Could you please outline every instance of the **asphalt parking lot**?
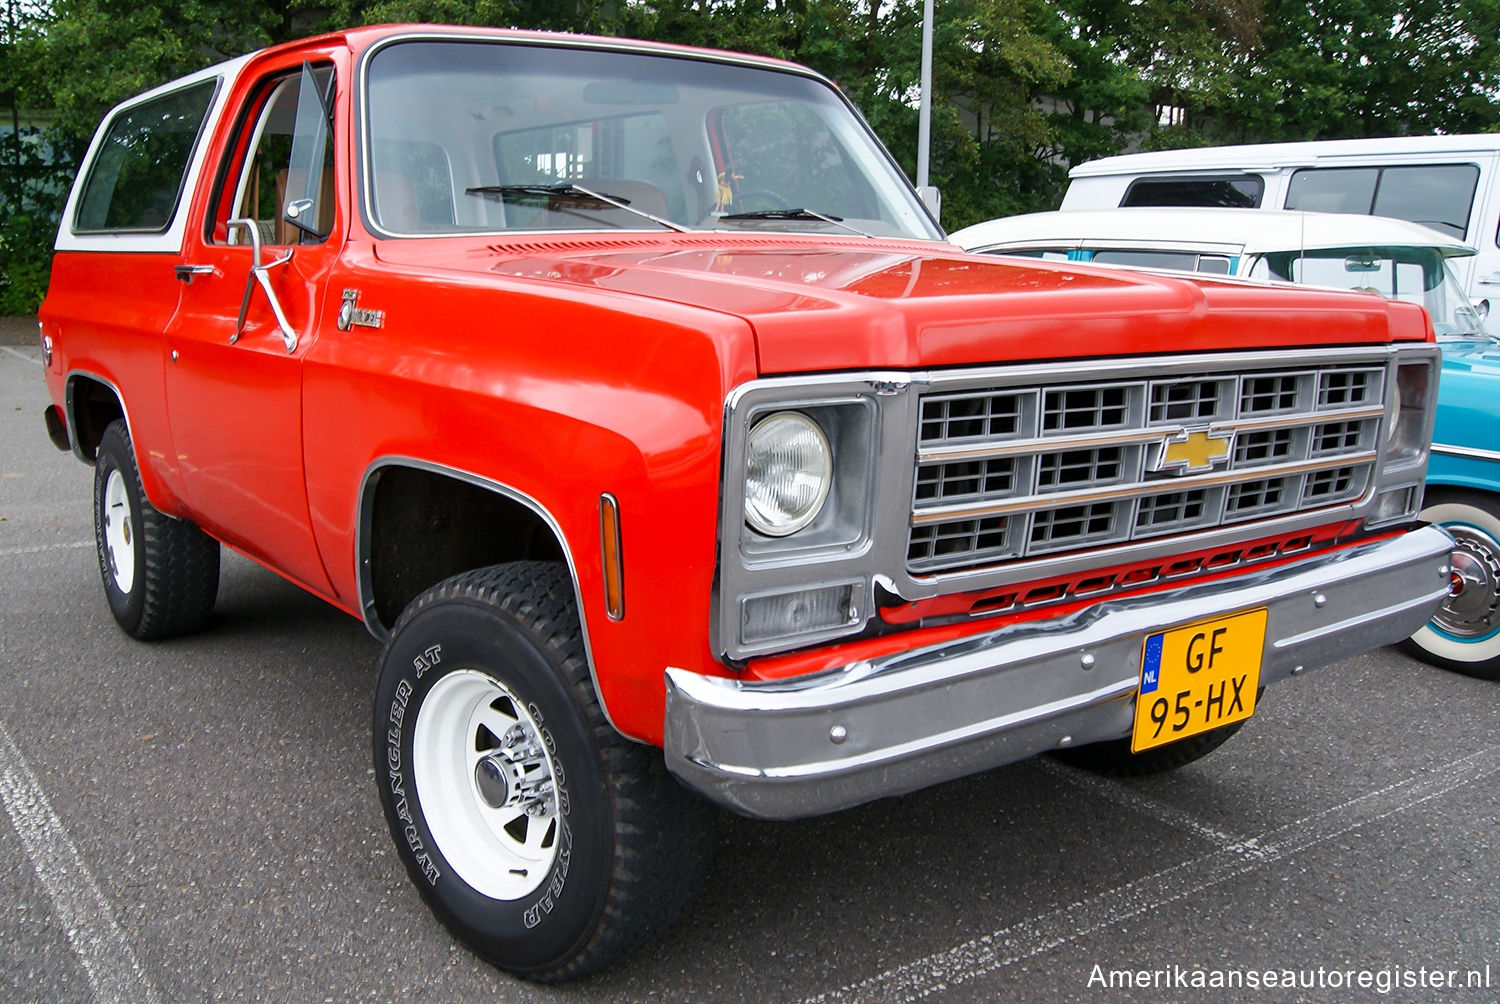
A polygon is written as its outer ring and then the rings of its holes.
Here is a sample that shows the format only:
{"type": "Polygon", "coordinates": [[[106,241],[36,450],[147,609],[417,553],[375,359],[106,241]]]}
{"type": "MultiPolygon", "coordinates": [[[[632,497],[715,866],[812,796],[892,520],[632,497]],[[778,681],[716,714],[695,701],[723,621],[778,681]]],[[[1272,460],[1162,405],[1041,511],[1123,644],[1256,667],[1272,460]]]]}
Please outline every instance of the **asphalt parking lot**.
{"type": "Polygon", "coordinates": [[[375,644],[358,623],[247,561],[227,557],[215,625],[201,636],[144,646],[115,629],[99,587],[90,520],[90,470],[52,447],[43,433],[40,353],[29,338],[0,339],[0,663],[0,1001],[391,1000],[628,1001],[1197,1000],[1493,1000],[1500,996],[1500,686],[1431,669],[1387,648],[1268,689],[1254,720],[1218,753],[1170,775],[1132,781],[1103,780],[1042,759],[822,819],[776,824],[721,817],[714,878],[673,936],[611,972],[561,988],[526,985],[473,960],[427,914],[391,849],[375,797],[367,730],[375,644]]]}

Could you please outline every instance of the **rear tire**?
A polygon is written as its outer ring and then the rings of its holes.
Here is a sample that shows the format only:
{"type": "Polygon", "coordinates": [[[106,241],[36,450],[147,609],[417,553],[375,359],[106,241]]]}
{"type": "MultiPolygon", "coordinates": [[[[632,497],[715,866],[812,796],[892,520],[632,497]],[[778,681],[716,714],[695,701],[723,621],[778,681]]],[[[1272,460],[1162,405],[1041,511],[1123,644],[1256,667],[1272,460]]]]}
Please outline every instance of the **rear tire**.
{"type": "Polygon", "coordinates": [[[220,544],[189,521],[174,519],[156,510],[144,495],[129,434],[123,421],[117,419],[106,428],[97,450],[94,480],[94,521],[99,568],[110,611],[122,629],[135,638],[147,641],[200,631],[211,618],[219,581],[220,544]]]}
{"type": "Polygon", "coordinates": [[[427,905],[454,936],[492,964],[532,980],[559,981],[600,969],[669,929],[703,881],[711,848],[711,810],[667,775],[660,751],[625,740],[605,721],[586,662],[571,581],[557,563],[517,562],[457,575],[417,597],[400,618],[381,658],[374,715],[374,760],[384,812],[400,857],[427,905]]]}

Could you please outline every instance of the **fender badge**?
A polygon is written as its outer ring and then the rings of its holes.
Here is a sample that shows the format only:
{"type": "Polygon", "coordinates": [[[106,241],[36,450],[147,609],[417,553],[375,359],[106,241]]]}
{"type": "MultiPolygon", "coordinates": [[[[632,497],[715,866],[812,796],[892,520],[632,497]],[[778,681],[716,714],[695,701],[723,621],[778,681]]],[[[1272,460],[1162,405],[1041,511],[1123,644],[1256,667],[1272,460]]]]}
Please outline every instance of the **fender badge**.
{"type": "Polygon", "coordinates": [[[361,308],[356,305],[361,292],[354,289],[344,289],[342,295],[342,301],[337,320],[337,328],[342,331],[347,331],[356,325],[375,328],[383,328],[384,318],[384,311],[361,308]]]}
{"type": "Polygon", "coordinates": [[[1184,429],[1168,435],[1158,446],[1158,456],[1151,469],[1156,472],[1177,474],[1197,473],[1211,470],[1226,460],[1229,456],[1232,432],[1207,429],[1189,430],[1184,429]]]}

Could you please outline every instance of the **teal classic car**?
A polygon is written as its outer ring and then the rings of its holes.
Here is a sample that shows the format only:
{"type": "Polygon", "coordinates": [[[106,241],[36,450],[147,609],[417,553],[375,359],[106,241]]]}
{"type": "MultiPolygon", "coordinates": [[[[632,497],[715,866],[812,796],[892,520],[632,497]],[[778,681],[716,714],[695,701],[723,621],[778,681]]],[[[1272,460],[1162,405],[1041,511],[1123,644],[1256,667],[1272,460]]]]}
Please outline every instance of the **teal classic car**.
{"type": "Polygon", "coordinates": [[[1479,331],[1442,339],[1443,365],[1423,517],[1447,528],[1458,544],[1452,556],[1453,593],[1432,620],[1412,637],[1410,644],[1437,665],[1490,679],[1500,679],[1500,622],[1497,618],[1500,591],[1500,434],[1500,346],[1479,331]]]}
{"type": "Polygon", "coordinates": [[[1450,263],[1474,255],[1475,249],[1435,229],[1390,218],[1271,210],[1191,208],[1124,208],[1037,213],[988,221],[954,233],[949,239],[969,251],[1114,266],[1193,271],[1202,274],[1356,289],[1422,304],[1431,316],[1444,358],[1422,516],[1445,527],[1455,538],[1451,595],[1430,622],[1411,637],[1407,647],[1432,664],[1478,677],[1500,680],[1500,403],[1500,348],[1457,281],[1450,263]]]}

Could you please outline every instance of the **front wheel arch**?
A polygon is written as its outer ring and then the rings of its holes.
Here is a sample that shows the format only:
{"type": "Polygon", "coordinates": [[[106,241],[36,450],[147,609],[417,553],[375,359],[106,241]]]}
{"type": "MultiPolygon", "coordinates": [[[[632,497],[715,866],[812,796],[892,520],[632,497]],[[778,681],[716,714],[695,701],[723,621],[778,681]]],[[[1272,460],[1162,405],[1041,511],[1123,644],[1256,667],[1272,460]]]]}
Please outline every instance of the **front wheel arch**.
{"type": "Polygon", "coordinates": [[[440,582],[467,571],[525,559],[566,563],[568,554],[560,527],[536,502],[497,483],[462,471],[404,458],[374,464],[365,476],[360,499],[358,560],[361,613],[373,634],[386,638],[400,615],[419,594],[440,582]]]}

